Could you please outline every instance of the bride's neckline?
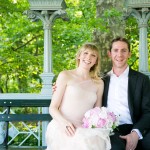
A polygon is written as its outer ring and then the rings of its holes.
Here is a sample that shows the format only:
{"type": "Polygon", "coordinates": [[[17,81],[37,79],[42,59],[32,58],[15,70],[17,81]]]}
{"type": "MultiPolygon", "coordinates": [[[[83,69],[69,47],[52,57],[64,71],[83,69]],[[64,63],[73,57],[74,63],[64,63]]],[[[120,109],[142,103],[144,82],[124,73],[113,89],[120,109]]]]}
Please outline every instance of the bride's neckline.
{"type": "Polygon", "coordinates": [[[87,77],[82,75],[82,73],[79,73],[79,70],[73,70],[69,72],[73,75],[71,76],[73,76],[78,79],[82,81],[86,81],[91,80],[91,77],[88,75],[87,77]]]}

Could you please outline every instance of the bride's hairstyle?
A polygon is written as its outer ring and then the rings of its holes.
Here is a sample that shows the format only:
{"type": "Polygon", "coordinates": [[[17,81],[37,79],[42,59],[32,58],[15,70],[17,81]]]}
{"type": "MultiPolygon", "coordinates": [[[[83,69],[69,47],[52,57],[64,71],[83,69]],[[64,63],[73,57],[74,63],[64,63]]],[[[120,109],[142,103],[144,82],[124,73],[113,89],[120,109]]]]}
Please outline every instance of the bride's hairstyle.
{"type": "Polygon", "coordinates": [[[82,46],[81,46],[76,55],[76,62],[77,66],[79,66],[80,60],[78,59],[81,53],[85,51],[87,49],[88,49],[95,52],[95,53],[97,57],[97,59],[96,64],[93,65],[90,70],[90,77],[95,81],[99,80],[100,78],[100,56],[98,47],[93,43],[87,42],[89,43],[86,43],[82,46]]]}

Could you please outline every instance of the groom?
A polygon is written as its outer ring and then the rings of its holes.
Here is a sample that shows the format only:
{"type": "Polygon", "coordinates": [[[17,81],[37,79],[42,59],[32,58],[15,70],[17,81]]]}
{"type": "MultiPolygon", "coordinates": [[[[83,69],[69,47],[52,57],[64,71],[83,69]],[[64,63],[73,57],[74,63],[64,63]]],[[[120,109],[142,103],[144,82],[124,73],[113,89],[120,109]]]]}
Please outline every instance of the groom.
{"type": "Polygon", "coordinates": [[[139,72],[133,70],[128,66],[127,61],[131,54],[130,49],[130,43],[124,38],[118,37],[111,42],[110,47],[108,54],[112,61],[112,69],[104,78],[104,83],[103,106],[106,106],[116,114],[119,115],[120,120],[120,124],[114,135],[110,137],[112,148],[111,150],[150,150],[150,82],[149,78],[145,75],[139,72]]]}

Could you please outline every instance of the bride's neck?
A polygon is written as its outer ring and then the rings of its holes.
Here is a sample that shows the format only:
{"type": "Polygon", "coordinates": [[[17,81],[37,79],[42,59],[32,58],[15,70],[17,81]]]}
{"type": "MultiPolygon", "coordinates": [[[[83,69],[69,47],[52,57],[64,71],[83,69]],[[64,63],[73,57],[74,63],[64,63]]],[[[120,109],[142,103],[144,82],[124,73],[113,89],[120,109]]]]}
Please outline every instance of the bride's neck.
{"type": "Polygon", "coordinates": [[[83,79],[90,79],[89,71],[81,68],[76,68],[78,69],[75,69],[76,74],[83,79]]]}

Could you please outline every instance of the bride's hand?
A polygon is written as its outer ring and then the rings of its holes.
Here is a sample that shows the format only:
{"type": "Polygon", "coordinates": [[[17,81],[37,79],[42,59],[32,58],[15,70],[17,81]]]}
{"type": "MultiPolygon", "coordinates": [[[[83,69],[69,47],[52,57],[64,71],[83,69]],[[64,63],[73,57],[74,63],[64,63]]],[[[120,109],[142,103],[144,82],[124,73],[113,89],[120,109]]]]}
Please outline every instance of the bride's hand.
{"type": "Polygon", "coordinates": [[[66,126],[65,127],[65,131],[68,136],[73,136],[75,134],[75,130],[76,130],[73,124],[68,122],[66,126]]]}

